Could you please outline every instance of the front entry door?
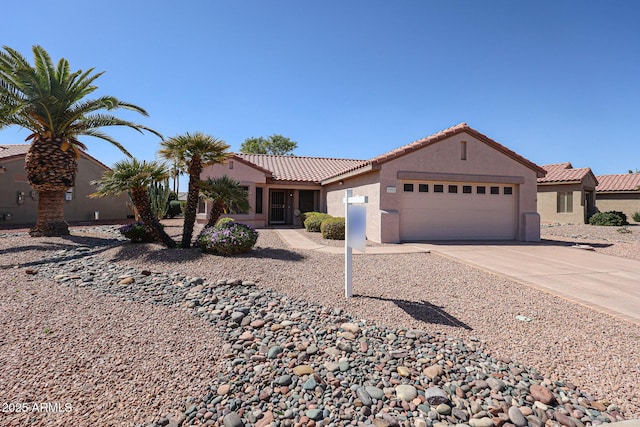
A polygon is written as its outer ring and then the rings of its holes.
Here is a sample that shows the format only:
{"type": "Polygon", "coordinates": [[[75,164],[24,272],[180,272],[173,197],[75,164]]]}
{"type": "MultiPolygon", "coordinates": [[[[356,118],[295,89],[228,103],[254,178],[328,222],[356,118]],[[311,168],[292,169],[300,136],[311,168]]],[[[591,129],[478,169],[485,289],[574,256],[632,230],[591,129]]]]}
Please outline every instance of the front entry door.
{"type": "Polygon", "coordinates": [[[271,224],[285,224],[285,191],[272,190],[270,194],[271,195],[270,210],[271,210],[270,221],[271,224]]]}

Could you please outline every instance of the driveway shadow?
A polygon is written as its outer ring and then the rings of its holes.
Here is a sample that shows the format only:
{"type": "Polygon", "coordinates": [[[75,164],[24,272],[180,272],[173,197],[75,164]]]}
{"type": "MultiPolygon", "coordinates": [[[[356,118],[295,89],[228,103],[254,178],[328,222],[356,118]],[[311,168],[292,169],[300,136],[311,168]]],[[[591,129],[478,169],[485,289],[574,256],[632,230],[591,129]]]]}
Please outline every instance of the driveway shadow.
{"type": "Polygon", "coordinates": [[[355,298],[364,298],[390,302],[393,303],[403,310],[413,318],[419,321],[432,324],[436,324],[461,328],[471,331],[471,327],[445,311],[442,307],[433,304],[427,301],[412,301],[390,298],[378,297],[363,295],[354,295],[355,298]]]}

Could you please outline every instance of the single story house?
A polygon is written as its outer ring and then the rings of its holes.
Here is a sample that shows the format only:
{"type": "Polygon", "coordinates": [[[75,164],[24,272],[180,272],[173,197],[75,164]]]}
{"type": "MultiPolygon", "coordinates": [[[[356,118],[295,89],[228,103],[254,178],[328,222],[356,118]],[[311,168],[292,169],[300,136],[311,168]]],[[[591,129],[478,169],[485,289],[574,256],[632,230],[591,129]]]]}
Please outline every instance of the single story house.
{"type": "MultiPolygon", "coordinates": [[[[0,145],[0,225],[29,224],[35,224],[37,219],[38,197],[38,192],[30,186],[25,169],[25,158],[30,146],[29,144],[14,144],[12,145],[0,145]]],[[[76,186],[72,188],[66,193],[64,211],[66,221],[73,222],[83,222],[97,219],[104,220],[113,220],[126,219],[130,213],[128,205],[129,199],[127,195],[94,199],[87,198],[88,194],[93,193],[96,189],[90,182],[101,178],[104,172],[110,168],[82,151],[78,160],[78,171],[76,179],[76,186]]]]}
{"type": "Polygon", "coordinates": [[[597,175],[598,183],[596,190],[596,201],[598,210],[602,212],[611,211],[620,211],[626,213],[628,221],[633,222],[633,214],[640,211],[640,173],[626,173],[628,174],[597,175]]]}
{"type": "MultiPolygon", "coordinates": [[[[462,123],[369,160],[246,154],[234,154],[226,163],[209,166],[201,174],[202,179],[227,175],[241,182],[248,189],[251,208],[249,213],[233,215],[235,219],[260,227],[281,224],[300,225],[300,213],[310,211],[324,211],[334,216],[344,216],[344,189],[352,189],[355,195],[368,196],[366,235],[370,241],[390,243],[420,240],[508,240],[537,241],[540,237],[540,220],[536,208],[536,179],[545,175],[545,170],[483,134],[462,123]]],[[[197,218],[205,222],[209,207],[207,203],[197,218]]]]}
{"type": "Polygon", "coordinates": [[[538,212],[543,223],[558,223],[573,224],[586,223],[591,215],[596,212],[596,188],[598,181],[590,168],[573,168],[570,162],[542,165],[543,169],[547,172],[545,176],[538,178],[537,183],[538,200],[537,204],[538,212]]]}

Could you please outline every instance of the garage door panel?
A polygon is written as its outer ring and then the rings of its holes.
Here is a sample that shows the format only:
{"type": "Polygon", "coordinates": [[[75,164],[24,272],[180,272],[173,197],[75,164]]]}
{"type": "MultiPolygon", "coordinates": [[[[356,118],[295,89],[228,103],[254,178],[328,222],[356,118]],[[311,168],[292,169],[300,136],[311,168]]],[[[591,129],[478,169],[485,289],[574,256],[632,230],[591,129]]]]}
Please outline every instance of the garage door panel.
{"type": "MultiPolygon", "coordinates": [[[[402,240],[511,240],[515,238],[516,219],[516,194],[504,194],[503,190],[504,184],[500,185],[500,194],[476,194],[476,183],[454,183],[460,185],[473,185],[473,194],[403,192],[400,196],[401,201],[400,210],[400,236],[402,240]]],[[[489,191],[490,184],[481,183],[489,191]]],[[[444,187],[446,192],[449,183],[445,183],[444,187]]]]}

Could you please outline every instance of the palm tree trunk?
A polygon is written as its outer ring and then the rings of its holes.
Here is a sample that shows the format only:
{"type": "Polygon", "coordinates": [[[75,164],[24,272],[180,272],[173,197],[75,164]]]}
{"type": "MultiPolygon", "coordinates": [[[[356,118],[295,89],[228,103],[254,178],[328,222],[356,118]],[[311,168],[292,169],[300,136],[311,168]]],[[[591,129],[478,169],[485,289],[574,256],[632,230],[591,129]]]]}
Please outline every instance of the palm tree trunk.
{"type": "Polygon", "coordinates": [[[183,226],[182,247],[185,248],[189,248],[191,244],[199,199],[199,188],[198,184],[200,177],[201,168],[192,167],[190,173],[188,187],[188,192],[187,201],[185,209],[184,222],[183,226]]]}
{"type": "Polygon", "coordinates": [[[166,246],[170,248],[175,248],[177,243],[168,235],[160,225],[159,221],[154,216],[151,210],[149,197],[147,188],[143,187],[138,188],[132,189],[132,200],[139,214],[140,218],[150,232],[156,240],[161,242],[166,246]]]}
{"type": "Polygon", "coordinates": [[[208,221],[208,222],[205,227],[206,228],[215,226],[215,225],[220,217],[224,212],[224,203],[219,201],[213,201],[212,206],[208,221]]]}
{"type": "Polygon", "coordinates": [[[38,196],[38,213],[36,225],[30,230],[29,234],[34,237],[47,236],[56,236],[69,235],[69,230],[68,225],[64,219],[64,202],[65,190],[40,190],[38,196]]]}

